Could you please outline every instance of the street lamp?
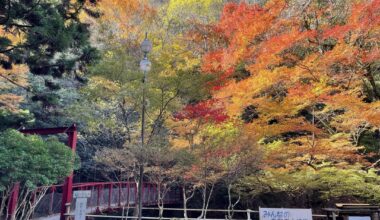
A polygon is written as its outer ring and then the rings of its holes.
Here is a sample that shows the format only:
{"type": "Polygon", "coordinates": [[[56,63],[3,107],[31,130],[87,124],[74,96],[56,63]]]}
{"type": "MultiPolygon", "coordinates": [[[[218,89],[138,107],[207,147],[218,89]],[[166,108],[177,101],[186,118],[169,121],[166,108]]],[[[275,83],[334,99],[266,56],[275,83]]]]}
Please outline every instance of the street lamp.
{"type": "MultiPolygon", "coordinates": [[[[140,69],[143,73],[143,89],[142,93],[143,98],[142,103],[142,108],[141,123],[142,121],[141,130],[141,151],[144,147],[145,124],[145,118],[146,98],[145,85],[147,72],[150,71],[151,67],[151,62],[148,60],[147,55],[151,50],[152,48],[152,44],[147,38],[147,34],[146,32],[145,38],[141,45],[141,49],[144,54],[144,58],[140,61],[140,69]]],[[[142,220],[142,209],[143,197],[142,193],[143,177],[144,169],[143,165],[143,161],[140,161],[139,168],[139,173],[138,194],[138,220],[142,220]]]]}

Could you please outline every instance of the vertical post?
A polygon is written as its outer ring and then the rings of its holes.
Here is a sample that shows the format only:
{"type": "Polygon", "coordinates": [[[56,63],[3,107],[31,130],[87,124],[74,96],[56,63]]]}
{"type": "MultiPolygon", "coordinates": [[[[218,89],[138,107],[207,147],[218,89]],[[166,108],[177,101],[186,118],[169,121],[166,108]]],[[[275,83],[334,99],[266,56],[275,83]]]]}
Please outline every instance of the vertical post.
{"type": "Polygon", "coordinates": [[[9,197],[8,206],[7,220],[13,220],[15,219],[18,197],[19,196],[20,184],[18,181],[17,183],[15,183],[12,189],[10,199],[9,197]]]}
{"type": "MultiPolygon", "coordinates": [[[[143,163],[144,162],[140,161],[139,168],[139,175],[138,193],[138,220],[141,220],[142,218],[143,195],[143,180],[144,170],[143,163]]],[[[145,124],[145,110],[146,106],[145,95],[145,87],[146,75],[146,71],[144,71],[143,82],[143,92],[142,97],[143,95],[142,106],[142,114],[141,119],[142,123],[141,128],[141,150],[144,149],[144,144],[145,124]]]]}
{"type": "Polygon", "coordinates": [[[146,183],[146,188],[148,188],[144,191],[147,191],[146,199],[146,203],[150,204],[150,183],[148,183],[147,185],[146,183]]]}
{"type": "Polygon", "coordinates": [[[251,214],[250,216],[251,210],[249,209],[247,209],[247,220],[251,220],[251,214]]]}
{"type": "Polygon", "coordinates": [[[118,207],[121,207],[121,201],[122,187],[122,183],[119,183],[118,186],[118,207]]]}
{"type": "Polygon", "coordinates": [[[127,182],[127,202],[126,200],[127,203],[128,208],[130,204],[130,184],[131,183],[127,182]]]}
{"type": "MultiPolygon", "coordinates": [[[[60,220],[65,220],[65,214],[67,209],[66,207],[66,203],[71,203],[72,199],[72,195],[73,175],[73,171],[69,176],[65,178],[65,181],[63,187],[63,195],[62,199],[61,208],[60,220]]],[[[70,130],[66,132],[68,136],[68,145],[71,149],[73,153],[74,154],[75,154],[77,139],[77,130],[75,125],[73,125],[68,129],[70,130]]]]}
{"type": "Polygon", "coordinates": [[[138,204],[137,199],[137,185],[135,182],[134,186],[135,192],[134,204],[137,206],[138,206],[137,202],[138,204]]]}
{"type": "MultiPolygon", "coordinates": [[[[146,100],[145,88],[147,71],[149,71],[151,66],[151,64],[147,57],[147,55],[152,49],[152,44],[147,38],[147,34],[146,32],[145,39],[141,45],[141,49],[144,54],[144,56],[143,60],[141,60],[140,64],[140,68],[143,72],[143,80],[142,84],[143,89],[142,93],[142,107],[141,124],[142,122],[141,131],[141,151],[144,147],[144,143],[145,123],[145,115],[146,103],[145,98],[146,100]]],[[[139,178],[138,183],[139,181],[138,190],[138,204],[137,208],[138,214],[138,220],[142,220],[142,215],[143,191],[142,193],[143,187],[143,181],[144,169],[143,165],[144,165],[143,161],[139,161],[139,178]]]]}
{"type": "Polygon", "coordinates": [[[109,188],[108,203],[108,207],[110,210],[111,207],[112,193],[113,184],[111,184],[113,183],[109,184],[109,188]]]}
{"type": "Polygon", "coordinates": [[[48,212],[50,216],[53,212],[53,205],[54,199],[55,187],[52,187],[50,191],[51,191],[50,197],[49,210],[48,212]]]}
{"type": "MultiPolygon", "coordinates": [[[[142,187],[141,202],[144,203],[145,202],[145,198],[146,192],[145,193],[146,189],[146,186],[143,182],[142,187]]],[[[139,207],[142,208],[142,205],[139,207]]]]}
{"type": "Polygon", "coordinates": [[[102,186],[98,185],[97,188],[97,204],[96,213],[100,213],[100,207],[99,209],[100,203],[100,194],[101,196],[100,191],[100,187],[102,186]]]}

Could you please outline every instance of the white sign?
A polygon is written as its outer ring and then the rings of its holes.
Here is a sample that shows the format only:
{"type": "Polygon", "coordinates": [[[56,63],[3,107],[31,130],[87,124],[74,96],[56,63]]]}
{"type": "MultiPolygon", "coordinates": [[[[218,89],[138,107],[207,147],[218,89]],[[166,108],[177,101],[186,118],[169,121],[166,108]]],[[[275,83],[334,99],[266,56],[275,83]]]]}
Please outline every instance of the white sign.
{"type": "Polygon", "coordinates": [[[74,191],[73,193],[73,197],[76,198],[87,198],[91,197],[91,191],[89,190],[85,190],[87,191],[81,190],[83,191],[74,191]]]}
{"type": "Polygon", "coordinates": [[[259,210],[260,220],[312,220],[312,213],[311,209],[301,209],[281,208],[259,208],[259,210]]]}
{"type": "Polygon", "coordinates": [[[75,213],[75,220],[85,220],[86,218],[87,201],[87,198],[77,198],[76,201],[75,210],[74,215],[75,213]]]}
{"type": "Polygon", "coordinates": [[[348,220],[371,220],[371,217],[369,216],[350,216],[349,215],[348,220]]]}
{"type": "Polygon", "coordinates": [[[74,191],[73,193],[73,197],[76,198],[75,210],[74,215],[75,213],[75,220],[84,220],[86,219],[87,203],[87,198],[91,197],[91,191],[87,190],[89,191],[74,191]]]}

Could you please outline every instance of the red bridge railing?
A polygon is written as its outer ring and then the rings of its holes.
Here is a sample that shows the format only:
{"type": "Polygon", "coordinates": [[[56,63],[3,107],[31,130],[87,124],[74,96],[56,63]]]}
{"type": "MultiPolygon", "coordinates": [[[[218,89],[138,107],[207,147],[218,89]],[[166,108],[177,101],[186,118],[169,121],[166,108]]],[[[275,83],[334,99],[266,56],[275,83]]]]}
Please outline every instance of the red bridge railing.
{"type": "MultiPolygon", "coordinates": [[[[98,212],[108,208],[116,208],[127,205],[132,206],[135,204],[136,196],[136,184],[131,182],[83,183],[73,184],[73,173],[71,173],[65,180],[64,184],[50,187],[48,191],[38,204],[35,210],[33,218],[35,218],[52,215],[59,214],[61,215],[57,218],[48,218],[49,220],[56,219],[64,220],[65,219],[64,215],[67,211],[66,203],[71,203],[71,213],[75,208],[72,199],[72,191],[79,190],[91,190],[92,196],[88,200],[89,213],[94,211],[98,212]]],[[[67,144],[71,149],[73,153],[75,152],[77,139],[77,129],[74,123],[72,126],[68,127],[47,128],[33,129],[24,129],[19,131],[25,134],[49,135],[63,133],[68,135],[67,144]]],[[[153,184],[145,183],[143,186],[143,205],[152,205],[156,203],[157,197],[157,192],[153,184]]],[[[11,197],[8,202],[8,208],[7,219],[14,219],[16,211],[19,189],[18,184],[16,184],[12,191],[11,197]]],[[[165,201],[166,204],[180,201],[180,193],[176,191],[172,191],[166,196],[165,201]]]]}
{"type": "MultiPolygon", "coordinates": [[[[87,213],[100,213],[107,210],[125,207],[133,208],[137,201],[137,190],[135,182],[93,182],[89,183],[81,183],[73,184],[73,191],[80,190],[91,190],[91,196],[87,201],[87,213]]],[[[62,185],[57,185],[49,188],[49,189],[45,195],[41,200],[34,211],[33,219],[55,219],[54,216],[58,217],[61,213],[61,209],[63,193],[62,185]]],[[[155,184],[147,183],[143,183],[143,206],[152,206],[157,204],[157,190],[155,184]]],[[[179,190],[172,190],[164,197],[164,203],[167,204],[179,203],[181,200],[181,194],[179,190]]],[[[71,204],[70,209],[70,213],[73,213],[75,209],[75,199],[71,204]]]]}

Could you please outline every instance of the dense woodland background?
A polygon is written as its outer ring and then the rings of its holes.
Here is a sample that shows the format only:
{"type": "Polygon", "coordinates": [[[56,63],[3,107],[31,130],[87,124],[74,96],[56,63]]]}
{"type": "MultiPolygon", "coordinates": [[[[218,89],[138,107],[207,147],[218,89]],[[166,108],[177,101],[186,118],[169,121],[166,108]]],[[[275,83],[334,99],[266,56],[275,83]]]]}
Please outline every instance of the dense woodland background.
{"type": "MultiPolygon", "coordinates": [[[[79,129],[78,154],[81,162],[76,171],[76,181],[117,181],[138,178],[138,162],[144,161],[146,179],[158,184],[162,196],[172,187],[181,187],[185,193],[185,206],[199,207],[242,208],[262,206],[301,207],[325,207],[337,202],[365,202],[377,204],[380,200],[380,178],[378,172],[380,163],[380,0],[273,0],[239,1],[217,0],[38,0],[26,1],[0,0],[0,131],[0,188],[3,202],[12,184],[20,180],[27,189],[59,181],[69,170],[46,174],[42,179],[34,176],[43,172],[40,167],[26,167],[18,162],[32,157],[40,151],[23,148],[19,158],[9,159],[17,151],[9,151],[10,144],[22,139],[13,149],[30,142],[37,141],[36,147],[48,142],[58,144],[65,138],[24,140],[14,129],[66,126],[76,123],[79,129]],[[139,48],[146,31],[154,49],[148,56],[152,63],[152,69],[148,74],[147,141],[143,150],[139,149],[142,79],[139,63],[143,56],[139,48]],[[29,168],[31,172],[17,179],[8,174],[11,166],[16,173],[29,168]]],[[[42,160],[45,164],[53,163],[54,159],[42,160]]]]}

